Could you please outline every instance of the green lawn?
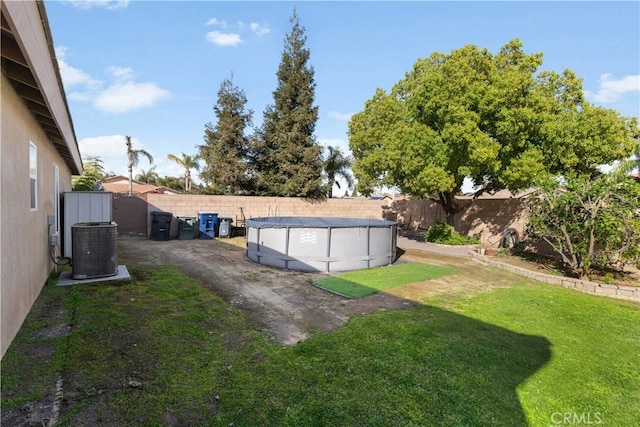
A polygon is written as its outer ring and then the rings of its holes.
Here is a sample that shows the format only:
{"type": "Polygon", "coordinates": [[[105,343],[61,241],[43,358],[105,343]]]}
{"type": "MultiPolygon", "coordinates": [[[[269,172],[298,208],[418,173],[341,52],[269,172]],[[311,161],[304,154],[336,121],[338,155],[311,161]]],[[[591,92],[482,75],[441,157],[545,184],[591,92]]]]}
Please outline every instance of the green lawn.
{"type": "Polygon", "coordinates": [[[359,316],[337,331],[321,334],[293,347],[281,347],[254,330],[244,314],[210,293],[200,283],[165,265],[154,270],[130,269],[136,281],[71,287],[46,286],[13,345],[2,360],[2,412],[29,402],[48,401],[59,372],[64,380],[64,403],[60,425],[83,425],[156,426],[173,419],[176,425],[255,426],[396,426],[487,426],[556,425],[559,414],[612,426],[635,426],[640,409],[640,305],[585,294],[525,281],[470,297],[431,301],[418,308],[359,316]],[[73,332],[61,337],[43,336],[61,306],[73,332]]]}
{"type": "Polygon", "coordinates": [[[429,280],[459,272],[451,268],[413,262],[353,271],[312,281],[314,285],[343,296],[350,298],[356,298],[372,294],[402,285],[429,280]]]}

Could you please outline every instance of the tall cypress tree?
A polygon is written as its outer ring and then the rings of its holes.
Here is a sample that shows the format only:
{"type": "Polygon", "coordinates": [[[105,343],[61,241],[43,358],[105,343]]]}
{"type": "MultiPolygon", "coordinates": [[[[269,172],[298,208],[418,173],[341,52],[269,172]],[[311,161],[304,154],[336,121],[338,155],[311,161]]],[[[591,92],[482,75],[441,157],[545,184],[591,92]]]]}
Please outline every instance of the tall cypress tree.
{"type": "Polygon", "coordinates": [[[223,81],[218,92],[217,104],[213,107],[217,120],[215,127],[211,122],[205,125],[204,144],[200,146],[200,157],[205,161],[200,177],[215,188],[217,192],[224,194],[239,194],[251,192],[248,170],[248,158],[249,142],[245,134],[246,127],[251,125],[253,112],[246,109],[247,99],[243,90],[233,85],[232,78],[223,81]]]}
{"type": "Polygon", "coordinates": [[[257,193],[263,195],[319,198],[325,195],[322,182],[322,149],[315,139],[314,132],[319,110],[314,104],[315,92],[314,69],[309,64],[310,51],[305,48],[306,37],[304,28],[300,25],[295,8],[291,19],[292,27],[291,32],[286,36],[284,49],[277,74],[278,82],[277,87],[273,94],[275,103],[266,108],[262,127],[255,135],[253,146],[255,181],[257,193]]]}

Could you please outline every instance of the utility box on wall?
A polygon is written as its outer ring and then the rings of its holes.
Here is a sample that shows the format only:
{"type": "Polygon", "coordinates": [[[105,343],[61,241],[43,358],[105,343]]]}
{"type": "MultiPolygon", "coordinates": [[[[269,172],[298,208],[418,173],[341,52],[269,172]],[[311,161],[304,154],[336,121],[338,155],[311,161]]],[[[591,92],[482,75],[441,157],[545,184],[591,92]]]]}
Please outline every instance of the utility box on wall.
{"type": "Polygon", "coordinates": [[[73,253],[72,246],[72,225],[79,223],[98,223],[96,222],[108,223],[112,223],[112,213],[113,193],[101,191],[74,191],[63,193],[63,202],[64,206],[63,215],[64,226],[63,231],[64,242],[63,249],[63,257],[72,258],[73,253]]]}

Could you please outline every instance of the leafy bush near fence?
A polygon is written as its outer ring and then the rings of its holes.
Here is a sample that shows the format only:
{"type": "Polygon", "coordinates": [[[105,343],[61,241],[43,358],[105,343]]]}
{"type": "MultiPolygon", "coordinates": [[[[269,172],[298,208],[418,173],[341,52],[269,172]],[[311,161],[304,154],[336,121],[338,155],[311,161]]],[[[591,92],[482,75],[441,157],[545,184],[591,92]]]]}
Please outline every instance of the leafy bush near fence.
{"type": "Polygon", "coordinates": [[[433,243],[452,245],[466,245],[479,243],[479,239],[472,237],[463,235],[456,231],[451,225],[441,222],[437,222],[427,230],[425,236],[425,241],[433,243]]]}

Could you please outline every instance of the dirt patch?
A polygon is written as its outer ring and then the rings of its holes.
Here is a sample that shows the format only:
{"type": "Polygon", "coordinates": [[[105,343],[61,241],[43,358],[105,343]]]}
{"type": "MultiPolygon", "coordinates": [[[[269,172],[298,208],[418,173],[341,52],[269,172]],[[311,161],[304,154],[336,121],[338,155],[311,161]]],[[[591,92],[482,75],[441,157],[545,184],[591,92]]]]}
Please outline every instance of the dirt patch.
{"type": "Polygon", "coordinates": [[[199,279],[203,284],[232,305],[245,311],[256,328],[269,334],[276,341],[286,345],[294,344],[310,337],[313,331],[331,331],[343,325],[353,313],[404,308],[410,304],[391,297],[371,298],[365,302],[345,299],[311,286],[310,281],[321,274],[286,271],[255,264],[245,259],[245,249],[217,240],[174,240],[161,242],[146,240],[128,240],[118,240],[119,262],[132,263],[140,267],[167,264],[175,265],[186,274],[199,279]]]}
{"type": "Polygon", "coordinates": [[[31,402],[14,409],[2,412],[2,425],[9,426],[32,427],[38,427],[50,425],[51,416],[53,409],[53,404],[50,398],[44,401],[31,402]]]}
{"type": "Polygon", "coordinates": [[[511,284],[515,276],[508,274],[500,275],[504,279],[496,280],[494,271],[481,268],[470,260],[412,251],[404,252],[398,262],[416,261],[448,266],[460,269],[460,274],[420,283],[415,283],[359,299],[347,299],[314,287],[310,283],[314,278],[325,277],[325,273],[305,273],[281,270],[252,263],[245,258],[244,239],[234,240],[182,240],[160,241],[125,239],[118,241],[119,262],[132,264],[140,267],[167,264],[174,265],[185,273],[202,281],[204,285],[232,305],[245,311],[255,328],[271,335],[273,340],[285,345],[295,344],[310,337],[315,331],[327,332],[341,327],[353,316],[378,311],[403,309],[421,304],[427,298],[441,294],[473,293],[511,284]]]}

